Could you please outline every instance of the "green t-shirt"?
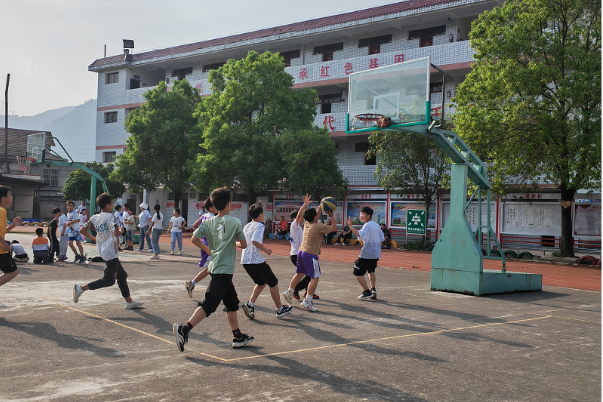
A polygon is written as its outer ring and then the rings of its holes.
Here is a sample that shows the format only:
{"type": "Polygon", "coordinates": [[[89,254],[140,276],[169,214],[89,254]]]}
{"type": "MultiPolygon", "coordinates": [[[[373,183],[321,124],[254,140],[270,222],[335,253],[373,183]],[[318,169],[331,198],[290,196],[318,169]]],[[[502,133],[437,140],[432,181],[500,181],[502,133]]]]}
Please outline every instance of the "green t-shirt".
{"type": "Polygon", "coordinates": [[[222,217],[216,216],[207,220],[194,232],[194,236],[198,238],[206,237],[207,244],[211,252],[211,258],[208,267],[208,272],[214,274],[234,274],[236,252],[235,248],[237,240],[245,240],[241,222],[238,218],[227,215],[222,217]]]}

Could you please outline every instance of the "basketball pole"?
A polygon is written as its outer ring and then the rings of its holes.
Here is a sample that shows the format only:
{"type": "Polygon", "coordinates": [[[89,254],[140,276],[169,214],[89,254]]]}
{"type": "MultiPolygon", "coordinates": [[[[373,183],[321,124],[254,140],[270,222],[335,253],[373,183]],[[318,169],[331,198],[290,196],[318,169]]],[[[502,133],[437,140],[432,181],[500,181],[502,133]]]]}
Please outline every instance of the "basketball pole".
{"type": "Polygon", "coordinates": [[[10,74],[7,74],[6,86],[5,95],[5,151],[4,155],[5,169],[5,173],[9,173],[8,152],[8,93],[10,78],[10,74]]]}

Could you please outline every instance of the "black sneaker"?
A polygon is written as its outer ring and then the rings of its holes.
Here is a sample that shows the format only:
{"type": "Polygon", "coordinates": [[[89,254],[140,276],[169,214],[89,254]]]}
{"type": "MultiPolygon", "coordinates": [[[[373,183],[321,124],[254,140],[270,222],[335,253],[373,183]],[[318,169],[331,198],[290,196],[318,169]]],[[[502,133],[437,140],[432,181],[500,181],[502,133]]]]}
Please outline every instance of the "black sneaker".
{"type": "Polygon", "coordinates": [[[254,320],[255,319],[254,310],[254,306],[249,305],[249,302],[242,304],[242,307],[245,314],[250,320],[254,320]]]}
{"type": "Polygon", "coordinates": [[[175,337],[177,346],[180,352],[184,352],[184,346],[188,341],[188,334],[184,334],[183,331],[183,326],[177,324],[173,324],[173,333],[175,337]]]}
{"type": "Polygon", "coordinates": [[[281,305],[283,306],[278,310],[276,312],[276,317],[278,318],[282,318],[286,316],[292,312],[292,306],[285,305],[281,305]]]}
{"type": "Polygon", "coordinates": [[[369,290],[366,290],[365,292],[364,290],[362,294],[358,296],[358,300],[359,299],[363,300],[372,298],[373,293],[369,290]]]}
{"type": "Polygon", "coordinates": [[[371,288],[372,297],[371,295],[370,299],[375,300],[377,300],[377,292],[375,288],[373,288],[372,290],[371,288]]]}
{"type": "Polygon", "coordinates": [[[253,342],[254,338],[252,335],[251,337],[246,334],[242,334],[242,336],[238,338],[234,338],[232,343],[232,347],[234,348],[238,348],[243,347],[253,342]]]}

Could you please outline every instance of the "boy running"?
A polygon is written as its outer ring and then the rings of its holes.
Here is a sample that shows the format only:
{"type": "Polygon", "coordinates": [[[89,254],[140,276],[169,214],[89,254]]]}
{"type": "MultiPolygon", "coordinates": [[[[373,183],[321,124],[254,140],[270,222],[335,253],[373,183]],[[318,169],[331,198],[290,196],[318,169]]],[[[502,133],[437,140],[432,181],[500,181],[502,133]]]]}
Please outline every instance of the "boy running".
{"type": "Polygon", "coordinates": [[[179,352],[184,352],[184,346],[188,341],[188,333],[199,323],[214,312],[222,301],[225,306],[227,319],[234,337],[232,344],[233,348],[242,347],[251,343],[254,338],[240,332],[236,310],[239,310],[239,302],[236,291],[232,282],[235,266],[235,259],[236,255],[235,244],[236,240],[240,241],[240,248],[245,249],[247,245],[242,229],[240,220],[229,215],[231,208],[231,198],[230,191],[226,186],[214,190],[210,197],[212,203],[218,211],[218,215],[208,220],[195,231],[191,241],[198,247],[202,244],[201,237],[206,236],[212,258],[208,267],[211,279],[206,291],[204,300],[189,319],[185,325],[173,324],[173,331],[179,352]]]}
{"type": "MultiPolygon", "coordinates": [[[[199,246],[201,250],[201,259],[198,266],[204,269],[198,273],[196,277],[193,280],[185,282],[185,288],[187,291],[189,297],[192,298],[192,293],[196,284],[209,275],[207,268],[211,258],[206,237],[205,236],[201,238],[201,245],[199,246]]],[[[218,212],[213,205],[209,197],[208,197],[204,203],[204,207],[208,212],[204,213],[192,226],[196,229],[206,221],[215,216],[218,212]]]]}
{"type": "Polygon", "coordinates": [[[73,201],[69,201],[66,203],[67,213],[67,218],[68,222],[66,223],[68,235],[68,242],[69,246],[75,254],[75,262],[79,264],[86,261],[86,257],[84,255],[83,247],[81,243],[82,237],[79,232],[80,226],[80,217],[79,213],[75,209],[75,205],[73,201]],[[75,241],[77,246],[79,250],[79,255],[73,243],[75,241]]]}
{"type": "Polygon", "coordinates": [[[0,286],[1,286],[13,279],[18,275],[18,269],[10,254],[10,248],[5,239],[6,233],[11,231],[14,227],[19,225],[23,220],[19,217],[15,217],[10,226],[7,226],[7,213],[6,209],[12,204],[13,198],[10,188],[6,186],[0,186],[0,269],[3,273],[0,277],[0,286]]]}
{"type": "MultiPolygon", "coordinates": [[[[306,209],[303,213],[303,217],[305,220],[303,238],[298,255],[296,272],[291,281],[288,290],[283,293],[283,297],[291,304],[296,286],[305,275],[311,278],[305,299],[302,301],[301,306],[309,310],[314,312],[318,310],[312,303],[313,298],[321,273],[318,258],[325,234],[337,231],[334,213],[331,211],[327,213],[331,219],[331,227],[318,222],[321,214],[321,206],[317,210],[313,208],[306,209]]],[[[307,195],[304,200],[304,209],[308,206],[311,201],[307,195]]]]}
{"type": "Polygon", "coordinates": [[[292,307],[287,305],[282,305],[280,301],[280,296],[278,288],[278,281],[270,267],[261,255],[261,251],[269,255],[273,252],[262,244],[265,227],[264,222],[264,213],[261,204],[254,204],[249,209],[249,213],[252,221],[246,225],[243,230],[248,247],[242,251],[241,262],[244,268],[255,284],[249,301],[242,306],[247,317],[253,321],[255,318],[254,307],[258,297],[266,286],[269,286],[271,296],[277,309],[276,314],[276,318],[282,318],[292,312],[292,307]]]}
{"type": "Polygon", "coordinates": [[[102,213],[92,216],[85,226],[80,229],[80,234],[97,243],[97,250],[101,258],[105,260],[106,267],[103,278],[82,286],[75,284],[73,290],[73,300],[76,304],[83,292],[89,290],[94,290],[114,285],[116,281],[123,297],[126,300],[125,309],[133,309],[142,306],[142,302],[132,300],[127,282],[127,273],[123,268],[119,260],[115,238],[119,233],[119,228],[112,213],[113,205],[113,200],[109,194],[103,193],[97,197],[96,202],[102,213]],[[96,238],[89,234],[88,230],[95,230],[97,234],[96,238]]]}
{"type": "Polygon", "coordinates": [[[363,241],[363,246],[359,258],[355,261],[353,273],[363,289],[363,293],[357,298],[362,300],[369,299],[377,300],[375,268],[381,255],[381,244],[384,240],[384,236],[382,231],[378,224],[372,220],[373,210],[366,206],[361,208],[360,219],[364,224],[362,228],[358,230],[352,226],[351,217],[348,217],[347,225],[356,236],[363,241]],[[371,289],[368,288],[364,275],[367,271],[371,289]]]}

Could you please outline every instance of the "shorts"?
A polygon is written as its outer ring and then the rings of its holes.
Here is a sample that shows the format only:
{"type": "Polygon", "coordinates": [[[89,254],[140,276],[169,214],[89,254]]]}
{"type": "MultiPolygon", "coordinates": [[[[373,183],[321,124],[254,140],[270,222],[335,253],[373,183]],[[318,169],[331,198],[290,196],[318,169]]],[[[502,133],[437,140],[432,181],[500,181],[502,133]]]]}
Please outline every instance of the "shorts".
{"type": "Polygon", "coordinates": [[[11,258],[10,253],[3,253],[5,254],[0,254],[0,270],[4,273],[10,273],[16,271],[17,271],[17,267],[13,259],[11,258]]]}
{"type": "Polygon", "coordinates": [[[127,230],[125,233],[125,237],[126,241],[133,241],[134,237],[134,231],[130,230],[127,230]]]}
{"type": "Polygon", "coordinates": [[[243,264],[244,268],[255,284],[259,286],[262,286],[266,284],[271,288],[278,284],[278,280],[275,276],[269,265],[264,261],[263,263],[255,264],[243,264]]]}
{"type": "Polygon", "coordinates": [[[297,262],[298,256],[297,254],[293,255],[290,255],[290,259],[294,266],[297,266],[297,262]]]}
{"type": "Polygon", "coordinates": [[[374,273],[377,266],[378,259],[367,259],[359,258],[354,262],[354,267],[353,274],[356,276],[363,276],[366,272],[370,273],[374,273]]]}
{"type": "Polygon", "coordinates": [[[207,317],[214,313],[222,301],[226,307],[226,311],[237,311],[239,308],[239,300],[236,291],[232,282],[233,275],[229,274],[210,274],[211,278],[212,278],[205,292],[205,299],[199,305],[205,312],[207,317]]]}
{"type": "Polygon", "coordinates": [[[310,254],[302,251],[298,252],[297,266],[296,273],[302,273],[311,278],[318,278],[321,276],[321,272],[317,255],[310,254]]]}
{"type": "Polygon", "coordinates": [[[82,237],[80,233],[78,232],[72,232],[68,233],[68,240],[71,241],[82,241],[82,237]]]}

